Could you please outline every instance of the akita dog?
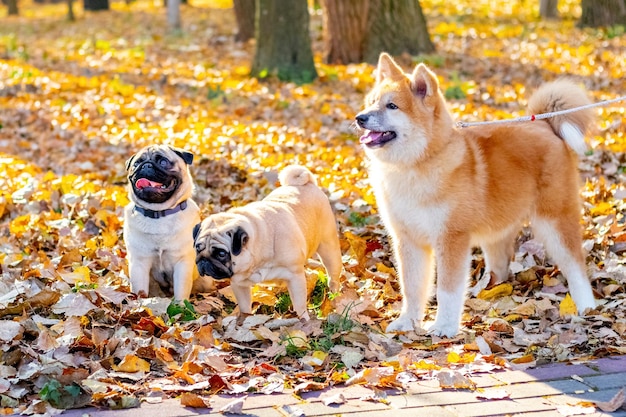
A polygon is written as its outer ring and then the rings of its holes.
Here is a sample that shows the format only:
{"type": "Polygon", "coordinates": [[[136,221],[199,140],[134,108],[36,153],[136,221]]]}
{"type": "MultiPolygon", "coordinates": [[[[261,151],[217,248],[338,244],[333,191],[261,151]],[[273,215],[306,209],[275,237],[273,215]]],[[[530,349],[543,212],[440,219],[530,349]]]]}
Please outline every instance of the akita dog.
{"type": "MultiPolygon", "coordinates": [[[[577,153],[586,151],[584,136],[594,119],[593,110],[583,110],[544,120],[458,129],[450,114],[434,73],[419,63],[411,74],[407,74],[384,52],[379,59],[375,84],[365,100],[365,109],[355,117],[364,132],[360,140],[370,161],[369,175],[382,219],[391,237],[403,298],[401,315],[387,327],[387,331],[404,331],[421,327],[435,271],[437,275],[437,310],[435,322],[429,330],[432,334],[451,337],[459,332],[473,246],[481,246],[493,284],[508,279],[509,262],[514,253],[514,240],[523,222],[530,221],[533,230],[568,281],[568,286],[579,313],[595,307],[593,292],[587,276],[580,223],[579,177],[577,153]]],[[[584,91],[568,80],[560,80],[542,85],[529,100],[528,109],[533,114],[569,109],[590,103],[584,91]]]]}

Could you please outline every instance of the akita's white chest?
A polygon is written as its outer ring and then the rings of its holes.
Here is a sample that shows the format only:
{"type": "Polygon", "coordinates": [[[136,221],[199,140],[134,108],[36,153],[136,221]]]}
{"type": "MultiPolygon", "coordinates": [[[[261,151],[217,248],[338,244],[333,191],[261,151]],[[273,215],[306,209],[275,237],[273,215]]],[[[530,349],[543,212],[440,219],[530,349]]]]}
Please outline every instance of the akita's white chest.
{"type": "Polygon", "coordinates": [[[406,233],[433,241],[442,233],[449,218],[449,206],[438,196],[438,180],[433,176],[419,176],[412,173],[401,174],[396,172],[378,176],[372,183],[382,217],[387,227],[392,229],[396,233],[406,233]]]}

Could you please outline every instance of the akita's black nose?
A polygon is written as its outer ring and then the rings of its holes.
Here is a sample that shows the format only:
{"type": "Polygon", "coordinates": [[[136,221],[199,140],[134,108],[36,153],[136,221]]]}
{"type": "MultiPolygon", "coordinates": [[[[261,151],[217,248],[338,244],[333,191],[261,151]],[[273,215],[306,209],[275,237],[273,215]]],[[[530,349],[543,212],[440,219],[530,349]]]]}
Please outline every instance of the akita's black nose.
{"type": "Polygon", "coordinates": [[[369,116],[366,114],[359,114],[356,116],[356,120],[359,126],[362,127],[367,123],[369,116]]]}

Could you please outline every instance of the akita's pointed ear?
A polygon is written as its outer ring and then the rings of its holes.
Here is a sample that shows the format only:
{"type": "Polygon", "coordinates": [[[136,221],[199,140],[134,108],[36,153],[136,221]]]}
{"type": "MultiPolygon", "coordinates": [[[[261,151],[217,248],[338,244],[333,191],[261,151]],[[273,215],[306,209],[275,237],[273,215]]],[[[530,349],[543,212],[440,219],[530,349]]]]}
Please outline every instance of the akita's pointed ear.
{"type": "Polygon", "coordinates": [[[415,68],[411,76],[411,88],[414,94],[420,98],[424,98],[428,96],[431,96],[437,92],[439,88],[438,80],[435,74],[422,63],[420,63],[415,68]]]}
{"type": "Polygon", "coordinates": [[[380,54],[377,68],[376,73],[376,82],[379,83],[386,78],[400,78],[405,76],[403,70],[395,62],[391,56],[387,53],[384,52],[380,54]]]}

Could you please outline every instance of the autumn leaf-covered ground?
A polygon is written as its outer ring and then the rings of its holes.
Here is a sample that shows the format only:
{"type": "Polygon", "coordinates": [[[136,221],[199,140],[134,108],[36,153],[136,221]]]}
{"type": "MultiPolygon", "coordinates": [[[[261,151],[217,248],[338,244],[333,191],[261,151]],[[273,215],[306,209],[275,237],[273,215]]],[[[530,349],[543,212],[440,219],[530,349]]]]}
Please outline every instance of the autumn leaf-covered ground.
{"type": "MultiPolygon", "coordinates": [[[[183,403],[206,405],[212,393],[275,392],[291,387],[300,392],[348,382],[401,388],[403,381],[437,377],[442,369],[456,372],[458,380],[441,379],[441,385],[472,389],[471,381],[462,376],[510,367],[626,353],[626,226],[625,221],[626,131],[624,102],[598,108],[597,133],[591,138],[592,152],[581,160],[584,233],[590,276],[601,306],[588,317],[571,316],[563,279],[528,232],[521,231],[510,282],[480,293],[483,261],[476,250],[471,271],[473,290],[464,314],[465,333],[451,340],[422,334],[386,335],[383,330],[399,309],[400,297],[386,234],[379,220],[352,120],[373,80],[371,65],[330,66],[322,64],[321,16],[312,15],[312,38],[320,79],[306,86],[248,78],[254,45],[234,43],[235,16],[227,1],[182,6],[183,34],[168,35],[161,1],[129,3],[113,3],[111,12],[84,13],[77,3],[77,23],[65,22],[65,5],[36,5],[20,0],[21,16],[0,19],[0,412],[35,414],[90,404],[113,408],[137,406],[139,399],[181,395],[183,403]],[[237,328],[231,313],[237,309],[227,288],[194,297],[185,308],[167,311],[169,299],[140,301],[130,295],[122,232],[122,208],[126,202],[124,161],[136,150],[149,143],[167,143],[186,148],[197,155],[192,170],[203,215],[259,200],[275,187],[276,172],[293,161],[311,167],[328,193],[337,215],[344,257],[343,292],[331,301],[316,287],[310,301],[320,317],[305,324],[293,319],[281,289],[260,289],[256,294],[258,312],[237,328]]],[[[455,116],[464,122],[522,116],[527,92],[541,82],[568,74],[587,87],[594,102],[626,95],[626,36],[621,28],[601,30],[575,28],[579,1],[560,1],[564,20],[540,22],[534,2],[452,1],[423,0],[437,54],[399,59],[407,69],[422,60],[436,70],[455,116]]],[[[323,274],[318,264],[310,263],[311,282],[323,274]]]]}

